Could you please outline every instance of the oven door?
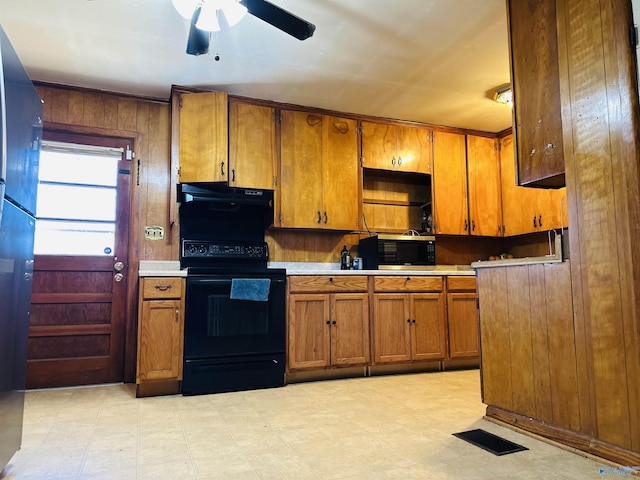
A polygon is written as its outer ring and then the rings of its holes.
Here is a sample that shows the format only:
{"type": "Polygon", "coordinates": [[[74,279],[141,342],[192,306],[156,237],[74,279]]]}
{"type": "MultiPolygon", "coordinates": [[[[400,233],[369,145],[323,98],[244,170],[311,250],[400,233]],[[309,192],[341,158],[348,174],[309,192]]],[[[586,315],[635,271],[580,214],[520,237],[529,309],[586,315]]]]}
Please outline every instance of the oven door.
{"type": "Polygon", "coordinates": [[[184,352],[185,360],[192,360],[239,356],[285,353],[285,276],[275,275],[253,273],[242,274],[240,278],[270,279],[270,286],[267,301],[239,300],[230,298],[233,276],[220,274],[188,276],[187,281],[185,317],[185,337],[184,352]]]}

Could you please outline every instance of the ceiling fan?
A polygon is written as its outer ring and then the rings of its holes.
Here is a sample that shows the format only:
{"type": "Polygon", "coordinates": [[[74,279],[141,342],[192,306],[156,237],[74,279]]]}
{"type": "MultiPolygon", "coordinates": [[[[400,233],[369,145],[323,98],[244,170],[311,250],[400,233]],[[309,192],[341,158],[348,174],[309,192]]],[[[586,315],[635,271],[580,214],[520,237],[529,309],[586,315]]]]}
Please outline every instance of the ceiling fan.
{"type": "Polygon", "coordinates": [[[198,55],[205,54],[209,51],[210,32],[220,30],[220,22],[221,18],[228,26],[233,26],[248,13],[268,23],[282,31],[300,40],[304,40],[312,36],[316,27],[307,21],[289,12],[266,0],[172,0],[174,7],[184,17],[190,20],[190,28],[186,52],[191,55],[198,55]]]}

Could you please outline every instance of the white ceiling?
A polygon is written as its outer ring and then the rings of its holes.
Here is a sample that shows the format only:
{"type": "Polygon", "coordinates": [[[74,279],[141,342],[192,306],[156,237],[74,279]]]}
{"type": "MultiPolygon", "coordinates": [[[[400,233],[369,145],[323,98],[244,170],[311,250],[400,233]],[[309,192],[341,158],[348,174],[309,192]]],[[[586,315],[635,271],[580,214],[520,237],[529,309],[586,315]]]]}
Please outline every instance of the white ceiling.
{"type": "Polygon", "coordinates": [[[505,0],[269,0],[277,5],[315,24],[316,30],[313,37],[301,42],[249,14],[236,26],[214,35],[209,54],[196,57],[185,54],[188,24],[174,9],[170,0],[0,0],[0,21],[32,78],[36,80],[167,99],[171,84],[212,88],[244,96],[347,112],[496,132],[512,126],[511,108],[490,100],[490,92],[498,86],[509,82],[509,68],[505,0]],[[221,61],[213,60],[217,52],[221,61]]]}

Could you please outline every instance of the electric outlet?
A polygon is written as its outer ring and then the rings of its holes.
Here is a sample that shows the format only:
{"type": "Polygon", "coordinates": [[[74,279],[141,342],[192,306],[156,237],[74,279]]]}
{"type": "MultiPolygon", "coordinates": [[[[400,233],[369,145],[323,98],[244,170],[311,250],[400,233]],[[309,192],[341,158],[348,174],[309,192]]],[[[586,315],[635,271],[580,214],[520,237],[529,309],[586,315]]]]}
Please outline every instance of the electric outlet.
{"type": "Polygon", "coordinates": [[[144,231],[145,235],[145,239],[150,240],[164,240],[164,228],[160,226],[146,226],[144,231]]]}

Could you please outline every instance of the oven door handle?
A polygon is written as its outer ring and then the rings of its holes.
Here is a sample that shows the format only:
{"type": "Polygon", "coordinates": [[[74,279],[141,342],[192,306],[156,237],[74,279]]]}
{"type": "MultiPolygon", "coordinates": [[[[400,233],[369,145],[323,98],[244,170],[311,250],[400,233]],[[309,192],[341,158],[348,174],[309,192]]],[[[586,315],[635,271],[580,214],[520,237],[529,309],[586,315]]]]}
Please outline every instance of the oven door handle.
{"type": "MultiPolygon", "coordinates": [[[[219,279],[209,278],[197,278],[191,277],[187,279],[189,284],[208,285],[214,285],[229,284],[232,282],[232,278],[219,279]]],[[[283,283],[286,281],[283,279],[271,279],[271,283],[283,283]]],[[[233,278],[245,278],[241,274],[233,278]]],[[[258,279],[262,277],[250,277],[258,279]]],[[[263,278],[269,278],[268,276],[263,278]]]]}

